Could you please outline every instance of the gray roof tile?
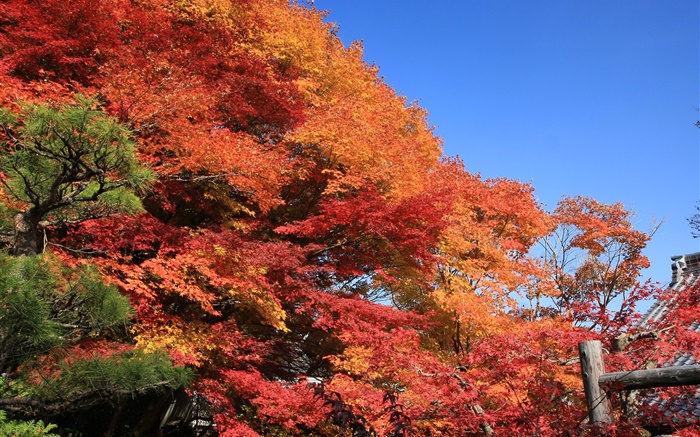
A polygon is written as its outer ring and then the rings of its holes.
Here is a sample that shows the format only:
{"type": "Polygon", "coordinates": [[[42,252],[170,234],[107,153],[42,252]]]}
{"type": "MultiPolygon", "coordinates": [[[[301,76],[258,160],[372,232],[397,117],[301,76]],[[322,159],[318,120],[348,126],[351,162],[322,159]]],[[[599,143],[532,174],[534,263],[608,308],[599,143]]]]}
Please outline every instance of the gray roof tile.
{"type": "MultiPolygon", "coordinates": [[[[651,395],[646,402],[650,405],[657,405],[672,422],[678,425],[700,422],[700,388],[692,395],[671,400],[662,398],[657,395],[651,395]]],[[[696,285],[700,280],[700,252],[686,255],[672,257],[672,278],[666,291],[671,293],[679,292],[687,287],[696,285]]],[[[640,320],[639,326],[643,327],[652,322],[657,322],[663,318],[668,309],[668,301],[657,301],[649,309],[640,320]]],[[[684,354],[677,357],[670,365],[677,366],[692,365],[699,364],[691,354],[684,354]]],[[[700,332],[700,321],[696,321],[689,326],[689,330],[700,332]]]]}

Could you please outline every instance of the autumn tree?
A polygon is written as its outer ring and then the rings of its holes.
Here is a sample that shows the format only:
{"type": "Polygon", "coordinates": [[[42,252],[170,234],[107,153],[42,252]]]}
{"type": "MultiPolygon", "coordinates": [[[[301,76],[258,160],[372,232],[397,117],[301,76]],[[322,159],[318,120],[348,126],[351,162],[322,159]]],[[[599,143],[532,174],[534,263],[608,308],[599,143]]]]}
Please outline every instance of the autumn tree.
{"type": "Polygon", "coordinates": [[[572,326],[575,300],[595,298],[575,291],[596,283],[597,264],[582,270],[579,289],[570,288],[560,311],[527,315],[519,306],[521,295],[560,299],[555,276],[532,251],[538,241],[560,223],[581,230],[572,250],[590,251],[611,238],[625,245],[625,215],[598,236],[593,218],[609,213],[596,203],[551,217],[536,200],[532,186],[505,178],[487,179],[469,173],[460,159],[445,158],[424,109],[400,96],[380,78],[378,67],[365,63],[359,42],[345,48],[323,12],[283,0],[167,0],[75,2],[14,0],[0,3],[0,100],[7,110],[3,112],[2,213],[30,230],[17,226],[16,255],[41,252],[40,231],[47,228],[51,254],[65,264],[98,273],[132,306],[128,330],[90,329],[86,309],[52,313],[66,298],[49,293],[34,300],[48,339],[69,336],[71,341],[34,343],[17,334],[22,316],[4,328],[25,345],[8,378],[22,383],[30,395],[8,389],[0,403],[15,419],[46,420],[88,434],[157,433],[176,389],[186,383],[193,404],[206,405],[207,420],[221,436],[440,435],[485,435],[502,432],[548,436],[576,433],[584,407],[576,369],[568,361],[582,337],[600,334],[572,326]],[[125,368],[137,369],[141,385],[128,378],[125,368]],[[98,102],[77,98],[75,94],[97,96],[98,102]]]}
{"type": "Polygon", "coordinates": [[[3,136],[3,151],[0,163],[3,192],[7,207],[19,210],[14,217],[14,254],[19,255],[35,255],[42,245],[39,240],[40,224],[44,219],[48,224],[62,221],[76,222],[86,218],[123,212],[134,213],[140,210],[140,203],[132,190],[145,188],[149,183],[151,176],[148,170],[137,162],[133,143],[129,138],[128,132],[113,119],[97,109],[95,101],[78,96],[75,104],[55,108],[45,105],[25,105],[18,116],[5,109],[0,114],[0,124],[3,136]]]}
{"type": "Polygon", "coordinates": [[[557,311],[572,319],[576,324],[585,326],[590,329],[606,329],[626,324],[634,304],[643,297],[629,294],[643,291],[637,286],[641,270],[649,266],[648,260],[642,252],[650,238],[649,234],[634,229],[631,221],[633,213],[620,204],[608,205],[586,197],[568,197],[560,202],[553,215],[558,227],[541,242],[544,261],[551,270],[551,278],[559,293],[552,299],[557,311]],[[614,303],[620,304],[616,311],[613,307],[614,303]]]}
{"type": "Polygon", "coordinates": [[[539,239],[550,230],[549,216],[534,199],[532,186],[506,179],[484,180],[465,171],[462,162],[447,159],[435,174],[436,184],[451,194],[450,209],[444,218],[448,225],[441,235],[438,251],[440,260],[431,297],[439,306],[445,317],[444,326],[453,325],[452,329],[447,329],[448,337],[440,341],[459,355],[476,339],[498,330],[510,319],[509,312],[518,308],[517,296],[530,288],[535,278],[542,278],[544,273],[529,255],[529,251],[539,239]]]}

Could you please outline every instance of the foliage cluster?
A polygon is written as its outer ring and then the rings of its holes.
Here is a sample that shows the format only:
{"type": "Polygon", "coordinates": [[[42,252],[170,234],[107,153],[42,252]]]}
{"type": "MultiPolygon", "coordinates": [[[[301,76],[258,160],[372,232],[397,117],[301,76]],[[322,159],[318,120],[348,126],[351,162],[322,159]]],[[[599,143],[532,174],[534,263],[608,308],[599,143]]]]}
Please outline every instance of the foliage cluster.
{"type": "Polygon", "coordinates": [[[40,421],[24,421],[8,420],[4,411],[0,410],[0,434],[3,435],[15,437],[38,437],[42,436],[47,437],[58,437],[60,435],[50,432],[56,428],[56,426],[51,424],[47,425],[40,421]]]}

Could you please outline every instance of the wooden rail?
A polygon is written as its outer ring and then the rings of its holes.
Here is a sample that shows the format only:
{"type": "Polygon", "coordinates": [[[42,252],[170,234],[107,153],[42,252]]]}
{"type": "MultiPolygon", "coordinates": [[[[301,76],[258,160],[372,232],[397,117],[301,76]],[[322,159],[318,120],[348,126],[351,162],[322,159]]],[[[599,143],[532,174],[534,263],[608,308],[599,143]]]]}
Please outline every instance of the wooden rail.
{"type": "Polygon", "coordinates": [[[607,373],[600,376],[599,381],[599,385],[616,389],[622,389],[626,390],[689,385],[700,385],[700,365],[691,365],[687,366],[676,366],[627,372],[619,372],[607,373]]]}
{"type": "Polygon", "coordinates": [[[627,390],[687,385],[700,385],[700,365],[681,366],[623,372],[605,373],[601,341],[589,341],[579,343],[579,352],[584,389],[588,406],[590,424],[613,423],[612,407],[605,390],[627,390]]]}

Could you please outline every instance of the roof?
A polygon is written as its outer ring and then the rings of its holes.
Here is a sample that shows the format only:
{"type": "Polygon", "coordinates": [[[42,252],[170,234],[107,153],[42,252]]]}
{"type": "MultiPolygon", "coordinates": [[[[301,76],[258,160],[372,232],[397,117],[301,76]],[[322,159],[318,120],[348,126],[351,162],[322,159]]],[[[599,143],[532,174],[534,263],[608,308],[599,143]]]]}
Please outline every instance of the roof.
{"type": "MultiPolygon", "coordinates": [[[[691,396],[664,400],[657,396],[652,396],[648,402],[649,405],[657,405],[664,414],[675,426],[681,426],[685,424],[700,423],[700,388],[691,396]]],[[[672,277],[665,293],[678,293],[689,287],[700,285],[700,252],[686,255],[672,257],[672,277]]],[[[669,300],[661,300],[654,303],[644,315],[639,322],[640,327],[648,326],[650,322],[655,322],[663,319],[669,308],[669,300]]],[[[670,366],[686,366],[699,364],[694,357],[690,354],[680,354],[673,362],[666,364],[670,366]]],[[[695,321],[687,329],[700,332],[700,321],[695,321]]]]}
{"type": "MultiPolygon", "coordinates": [[[[696,285],[700,280],[700,252],[691,254],[671,257],[672,263],[672,277],[666,292],[679,292],[688,287],[696,285]]],[[[642,327],[646,326],[652,321],[659,321],[668,309],[668,301],[656,301],[642,318],[638,324],[642,327]]],[[[697,322],[690,326],[695,330],[700,330],[697,322]]]]}

